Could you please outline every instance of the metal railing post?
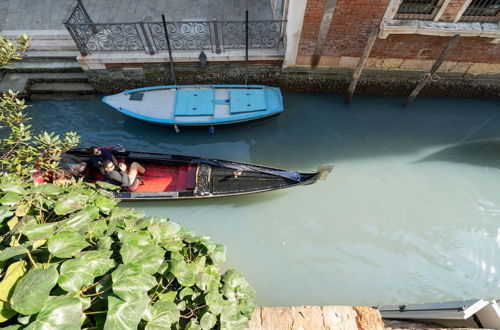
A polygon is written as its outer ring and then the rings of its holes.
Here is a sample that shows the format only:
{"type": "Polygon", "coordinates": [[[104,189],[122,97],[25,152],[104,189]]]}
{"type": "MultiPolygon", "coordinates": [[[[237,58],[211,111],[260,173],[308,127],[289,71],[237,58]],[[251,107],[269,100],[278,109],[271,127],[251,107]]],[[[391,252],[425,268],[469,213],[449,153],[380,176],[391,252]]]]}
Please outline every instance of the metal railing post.
{"type": "Polygon", "coordinates": [[[87,22],[91,24],[91,27],[92,33],[97,34],[98,32],[97,28],[95,27],[94,23],[90,17],[90,16],[86,10],[82,2],[82,0],[77,0],[77,6],[79,6],[81,10],[83,15],[84,15],[87,22]]]}
{"type": "Polygon", "coordinates": [[[215,50],[216,54],[221,54],[222,51],[221,51],[219,34],[218,29],[218,24],[221,24],[216,20],[212,21],[212,22],[214,29],[214,36],[215,50]]]}
{"type": "Polygon", "coordinates": [[[155,52],[150,41],[145,28],[144,26],[144,22],[140,22],[139,24],[141,28],[141,30],[145,39],[146,45],[148,49],[149,55],[154,55],[155,53],[155,52]]]}
{"type": "Polygon", "coordinates": [[[72,38],[79,50],[81,55],[83,56],[87,56],[88,54],[88,52],[84,44],[73,30],[73,24],[66,22],[64,22],[65,27],[66,27],[70,34],[72,38]]]}

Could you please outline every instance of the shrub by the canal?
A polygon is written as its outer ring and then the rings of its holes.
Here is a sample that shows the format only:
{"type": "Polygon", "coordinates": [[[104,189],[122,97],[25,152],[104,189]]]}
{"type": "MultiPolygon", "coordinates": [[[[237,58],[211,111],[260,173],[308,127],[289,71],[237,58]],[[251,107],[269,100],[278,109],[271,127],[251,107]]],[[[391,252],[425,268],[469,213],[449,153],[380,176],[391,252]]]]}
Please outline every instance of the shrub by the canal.
{"type": "MultiPolygon", "coordinates": [[[[61,138],[53,133],[43,133],[34,138],[25,112],[26,106],[13,92],[0,94],[0,120],[5,138],[0,141],[0,146],[3,152],[0,157],[0,327],[10,329],[77,329],[83,328],[112,329],[236,329],[245,327],[255,307],[254,292],[241,273],[231,270],[221,273],[219,264],[225,259],[225,247],[211,242],[208,238],[195,236],[192,232],[167,219],[148,217],[131,209],[117,207],[117,200],[106,190],[117,188],[104,183],[94,184],[73,181],[68,187],[60,187],[50,184],[35,184],[30,180],[34,167],[47,178],[57,169],[62,153],[78,144],[80,138],[71,131],[61,138]]],[[[19,58],[29,45],[28,37],[22,36],[15,45],[0,36],[0,68],[19,58]]]]}
{"type": "Polygon", "coordinates": [[[225,249],[223,245],[212,243],[208,238],[194,236],[192,232],[167,219],[148,217],[132,209],[118,207],[115,199],[97,186],[81,182],[64,189],[50,184],[33,185],[4,174],[0,179],[1,272],[0,293],[0,326],[13,325],[12,329],[39,329],[45,327],[55,329],[103,328],[108,329],[208,329],[216,327],[231,329],[246,327],[254,307],[254,292],[241,273],[231,269],[221,274],[219,263],[225,259],[225,249]]]}

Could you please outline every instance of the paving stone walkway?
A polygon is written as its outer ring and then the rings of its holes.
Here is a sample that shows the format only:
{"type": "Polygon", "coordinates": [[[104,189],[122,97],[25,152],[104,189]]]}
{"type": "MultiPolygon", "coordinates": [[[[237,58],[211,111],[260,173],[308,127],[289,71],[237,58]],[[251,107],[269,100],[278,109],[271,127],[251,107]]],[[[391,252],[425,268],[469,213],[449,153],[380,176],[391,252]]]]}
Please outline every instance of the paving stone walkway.
{"type": "MultiPolygon", "coordinates": [[[[194,19],[243,20],[248,7],[250,19],[263,20],[273,19],[270,0],[82,0],[92,20],[96,23],[121,22],[135,22],[140,20],[153,21],[161,21],[161,14],[165,14],[167,21],[180,21],[194,19]]],[[[64,29],[63,22],[69,15],[77,0],[0,0],[0,30],[29,30],[64,29]]]]}

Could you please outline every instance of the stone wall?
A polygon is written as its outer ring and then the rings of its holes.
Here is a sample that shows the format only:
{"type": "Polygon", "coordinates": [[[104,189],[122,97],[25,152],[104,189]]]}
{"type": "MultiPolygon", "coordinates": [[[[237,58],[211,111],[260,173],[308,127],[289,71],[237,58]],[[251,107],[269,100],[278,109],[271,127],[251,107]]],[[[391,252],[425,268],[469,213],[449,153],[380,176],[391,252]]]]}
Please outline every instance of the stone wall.
{"type": "MultiPolygon", "coordinates": [[[[98,92],[105,93],[112,93],[135,88],[159,85],[174,85],[170,68],[167,63],[137,63],[133,64],[129,63],[127,64],[108,64],[105,69],[86,70],[90,82],[98,92]]],[[[207,68],[201,68],[198,63],[190,63],[176,64],[176,70],[177,84],[244,84],[245,80],[246,70],[244,63],[224,62],[211,62],[207,68]]],[[[281,62],[262,62],[258,65],[249,64],[248,69],[248,82],[261,84],[272,85],[279,84],[281,71],[281,62]]]]}
{"type": "MultiPolygon", "coordinates": [[[[345,67],[311,70],[307,68],[293,68],[282,70],[280,62],[252,63],[248,66],[248,83],[278,86],[287,91],[299,91],[345,93],[348,87],[357,58],[344,58],[340,61],[345,67]]],[[[86,70],[90,82],[98,92],[109,94],[135,88],[158,85],[168,85],[172,84],[170,69],[165,63],[131,64],[121,64],[116,63],[107,65],[105,69],[86,70]]],[[[369,61],[368,66],[364,71],[356,89],[356,94],[389,95],[396,95],[407,96],[414,88],[425,71],[421,69],[409,69],[410,63],[403,65],[404,61],[390,60],[384,65],[393,65],[392,69],[388,70],[378,67],[380,63],[376,61],[369,61]]],[[[450,70],[437,73],[442,79],[429,83],[420,94],[424,96],[490,97],[497,98],[500,93],[499,75],[483,74],[476,75],[459,73],[450,70]]],[[[245,64],[232,62],[216,63],[211,62],[205,69],[200,68],[199,64],[190,63],[176,64],[177,84],[243,84],[245,80],[245,64]]],[[[449,62],[449,68],[455,67],[449,62]]]]}
{"type": "Polygon", "coordinates": [[[356,329],[363,330],[383,330],[384,326],[379,311],[368,307],[332,306],[299,306],[297,307],[262,307],[258,308],[254,311],[252,319],[249,325],[248,329],[253,330],[271,330],[314,329],[337,330],[352,330],[356,329]]]}

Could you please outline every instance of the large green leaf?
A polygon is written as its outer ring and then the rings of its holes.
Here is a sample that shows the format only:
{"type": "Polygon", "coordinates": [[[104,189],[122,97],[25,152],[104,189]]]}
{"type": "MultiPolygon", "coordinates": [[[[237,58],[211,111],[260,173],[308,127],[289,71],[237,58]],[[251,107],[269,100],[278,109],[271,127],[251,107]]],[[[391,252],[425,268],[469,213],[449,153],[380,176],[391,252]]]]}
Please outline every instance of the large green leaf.
{"type": "Polygon", "coordinates": [[[141,268],[144,273],[151,274],[156,273],[164,260],[165,251],[160,247],[154,244],[148,232],[143,232],[140,234],[136,234],[126,235],[120,238],[123,243],[120,250],[120,254],[122,257],[123,263],[137,266],[141,268]]]}
{"type": "Polygon", "coordinates": [[[214,327],[217,322],[217,320],[216,316],[209,312],[206,312],[202,317],[200,321],[201,329],[202,327],[203,330],[215,328],[214,327]]]}
{"type": "Polygon", "coordinates": [[[147,307],[149,300],[148,296],[145,295],[133,300],[125,301],[113,296],[108,296],[108,311],[104,328],[106,330],[118,330],[116,329],[125,330],[136,330],[139,323],[144,312],[147,307]]]}
{"type": "Polygon", "coordinates": [[[5,275],[3,279],[0,283],[0,323],[5,321],[9,319],[17,313],[10,308],[10,304],[8,302],[13,292],[14,287],[22,276],[26,273],[26,262],[22,260],[11,264],[7,269],[5,275]]]}
{"type": "Polygon", "coordinates": [[[152,315],[145,328],[147,330],[158,330],[171,329],[172,325],[177,323],[179,321],[180,315],[176,305],[170,301],[159,301],[153,305],[151,309],[152,315]]]}
{"type": "Polygon", "coordinates": [[[209,292],[214,291],[218,291],[220,283],[220,279],[216,276],[206,269],[196,273],[195,283],[197,287],[204,291],[209,292]]]}
{"type": "Polygon", "coordinates": [[[243,274],[233,269],[228,269],[222,277],[223,282],[223,286],[222,291],[226,297],[230,300],[235,300],[237,295],[236,290],[242,290],[246,289],[250,287],[243,274]]]}
{"type": "Polygon", "coordinates": [[[69,292],[78,292],[83,287],[93,283],[95,277],[103,275],[115,266],[114,260],[110,259],[112,252],[110,251],[98,250],[96,251],[90,251],[77,258],[68,260],[63,263],[60,269],[60,276],[58,282],[61,288],[69,292]]]}
{"type": "Polygon", "coordinates": [[[22,233],[30,240],[34,240],[45,239],[52,235],[54,231],[57,224],[55,223],[46,223],[38,224],[38,223],[34,221],[25,225],[21,230],[22,233]]]}
{"type": "Polygon", "coordinates": [[[8,192],[1,198],[0,199],[0,204],[2,205],[13,206],[17,204],[21,200],[21,196],[20,198],[19,194],[12,192],[8,192]]]}
{"type": "Polygon", "coordinates": [[[224,300],[222,296],[219,292],[210,292],[205,296],[205,301],[210,310],[213,314],[217,315],[221,313],[224,307],[224,300]]]}
{"type": "Polygon", "coordinates": [[[113,288],[113,292],[120,298],[127,301],[138,299],[143,296],[152,288],[157,284],[156,278],[143,272],[141,268],[137,266],[125,265],[121,264],[115,269],[112,274],[113,288]]]}
{"type": "Polygon", "coordinates": [[[144,217],[144,214],[140,212],[133,209],[128,208],[124,208],[118,207],[119,208],[114,208],[109,218],[109,222],[120,228],[135,228],[138,221],[144,217]]]}
{"type": "Polygon", "coordinates": [[[8,247],[0,251],[0,261],[4,261],[16,256],[25,254],[29,251],[26,247],[22,246],[11,246],[13,247],[8,247]]]}
{"type": "Polygon", "coordinates": [[[102,212],[106,214],[110,214],[111,210],[116,206],[117,202],[113,197],[108,197],[103,195],[99,195],[96,199],[94,203],[102,212]]]}
{"type": "Polygon", "coordinates": [[[42,308],[49,295],[50,290],[56,285],[58,277],[58,273],[55,267],[51,267],[46,269],[38,268],[31,268],[26,275],[21,278],[17,285],[16,285],[10,301],[12,309],[13,309],[22,314],[29,315],[38,313],[42,308]]]}
{"type": "Polygon", "coordinates": [[[220,244],[216,244],[216,247],[212,254],[212,256],[215,262],[220,264],[221,263],[225,262],[226,258],[226,248],[224,245],[220,244]]]}
{"type": "Polygon", "coordinates": [[[121,189],[121,187],[116,185],[111,184],[106,182],[101,181],[97,181],[96,184],[98,186],[107,190],[117,190],[121,189]]]}
{"type": "Polygon", "coordinates": [[[52,184],[39,184],[41,185],[36,185],[33,190],[36,193],[47,195],[56,195],[60,194],[63,190],[63,189],[59,187],[52,184]]]}
{"type": "Polygon", "coordinates": [[[87,237],[91,238],[92,237],[99,237],[97,238],[110,237],[103,235],[106,230],[107,230],[107,224],[105,220],[96,220],[98,221],[93,221],[87,225],[85,229],[87,237]]]}
{"type": "Polygon", "coordinates": [[[211,241],[206,237],[200,237],[198,243],[199,241],[199,244],[206,248],[207,252],[207,254],[212,254],[215,250],[217,246],[217,244],[216,244],[211,241]]]}
{"type": "Polygon", "coordinates": [[[62,228],[65,229],[75,230],[79,230],[83,227],[90,224],[92,220],[98,219],[100,215],[99,214],[99,209],[92,205],[88,205],[83,209],[73,214],[65,220],[62,228]]]}
{"type": "Polygon", "coordinates": [[[11,207],[5,206],[1,206],[0,209],[0,223],[2,223],[4,219],[5,219],[14,215],[14,212],[9,208],[11,207]]]}
{"type": "Polygon", "coordinates": [[[187,287],[193,286],[195,283],[195,275],[194,266],[185,262],[183,257],[178,253],[172,253],[170,263],[170,271],[177,279],[180,284],[187,287]]]}
{"type": "Polygon", "coordinates": [[[178,224],[174,222],[170,221],[166,221],[168,222],[164,222],[160,223],[161,233],[161,240],[164,241],[168,241],[174,238],[178,237],[182,227],[178,224]]]}
{"type": "Polygon", "coordinates": [[[22,185],[19,184],[14,182],[3,182],[5,183],[0,183],[0,190],[6,192],[11,192],[22,195],[26,193],[26,192],[22,185]]]}
{"type": "Polygon", "coordinates": [[[84,208],[89,198],[87,195],[75,191],[64,195],[60,196],[57,202],[56,202],[54,210],[57,215],[65,215],[79,210],[84,208]]]}
{"type": "Polygon", "coordinates": [[[65,296],[56,296],[48,298],[41,310],[38,314],[35,321],[29,324],[25,329],[28,330],[79,330],[83,319],[82,303],[78,298],[65,296]]]}
{"type": "Polygon", "coordinates": [[[64,231],[57,234],[48,239],[48,250],[55,256],[61,258],[67,258],[71,257],[75,255],[90,244],[86,241],[85,237],[81,235],[77,232],[64,231]]]}

